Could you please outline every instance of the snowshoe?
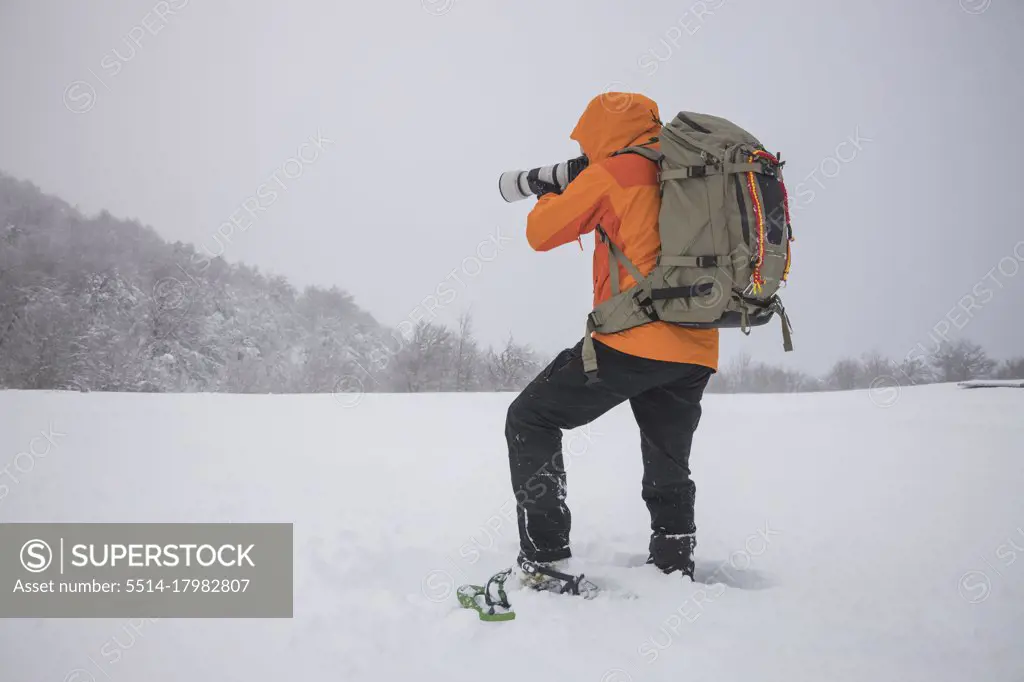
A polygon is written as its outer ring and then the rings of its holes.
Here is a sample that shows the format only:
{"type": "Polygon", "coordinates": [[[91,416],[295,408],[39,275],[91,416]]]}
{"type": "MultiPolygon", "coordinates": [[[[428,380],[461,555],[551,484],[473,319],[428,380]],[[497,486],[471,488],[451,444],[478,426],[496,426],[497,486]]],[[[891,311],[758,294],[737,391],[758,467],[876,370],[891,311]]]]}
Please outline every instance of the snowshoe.
{"type": "Polygon", "coordinates": [[[508,601],[504,586],[512,571],[511,567],[491,577],[485,586],[473,585],[463,585],[458,588],[457,593],[458,601],[463,608],[471,609],[477,611],[481,620],[493,622],[511,620],[515,619],[515,613],[508,601]]]}
{"type": "Polygon", "coordinates": [[[566,560],[551,562],[534,562],[520,555],[517,561],[520,582],[525,588],[537,591],[544,591],[581,596],[586,599],[590,599],[596,596],[600,590],[594,583],[585,579],[583,574],[576,575],[564,572],[566,560]]]}

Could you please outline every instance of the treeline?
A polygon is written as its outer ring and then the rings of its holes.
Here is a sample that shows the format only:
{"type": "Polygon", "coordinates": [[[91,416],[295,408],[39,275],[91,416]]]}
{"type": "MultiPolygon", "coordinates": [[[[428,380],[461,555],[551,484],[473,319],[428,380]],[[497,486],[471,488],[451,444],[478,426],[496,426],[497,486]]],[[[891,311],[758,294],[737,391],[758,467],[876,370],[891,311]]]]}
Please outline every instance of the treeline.
{"type": "Polygon", "coordinates": [[[725,364],[709,383],[708,391],[722,393],[758,393],[801,392],[885,388],[944,382],[956,382],[974,379],[1024,379],[1024,357],[1007,360],[1001,363],[989,357],[983,347],[966,339],[944,341],[931,350],[922,350],[911,358],[897,362],[889,359],[876,352],[869,352],[858,358],[848,358],[837,361],[825,375],[817,377],[798,371],[756,362],[748,355],[742,355],[734,361],[725,364]]]}
{"type": "MultiPolygon", "coordinates": [[[[455,329],[425,321],[400,331],[380,324],[341,290],[311,287],[299,292],[284,279],[199,253],[189,244],[164,242],[151,228],[102,213],[92,219],[30,184],[0,174],[0,389],[64,389],[101,391],[278,393],[488,391],[522,389],[549,360],[511,338],[499,349],[484,347],[474,338],[471,316],[464,315],[455,329]]],[[[1024,358],[997,365],[978,345],[962,341],[944,344],[929,355],[896,364],[875,353],[838,362],[823,378],[756,362],[747,355],[725,365],[711,381],[710,392],[785,392],[871,388],[879,381],[904,385],[991,377],[1024,378],[1024,358]]]]}
{"type": "Polygon", "coordinates": [[[31,185],[0,174],[0,388],[167,392],[209,391],[220,392],[445,391],[512,390],[523,386],[541,369],[541,362],[530,348],[510,340],[500,349],[483,348],[473,337],[471,319],[465,316],[457,330],[424,321],[401,334],[378,323],[341,290],[310,287],[299,293],[285,279],[198,253],[191,245],[166,242],[151,229],[133,221],[119,221],[105,212],[91,219],[31,185]]]}

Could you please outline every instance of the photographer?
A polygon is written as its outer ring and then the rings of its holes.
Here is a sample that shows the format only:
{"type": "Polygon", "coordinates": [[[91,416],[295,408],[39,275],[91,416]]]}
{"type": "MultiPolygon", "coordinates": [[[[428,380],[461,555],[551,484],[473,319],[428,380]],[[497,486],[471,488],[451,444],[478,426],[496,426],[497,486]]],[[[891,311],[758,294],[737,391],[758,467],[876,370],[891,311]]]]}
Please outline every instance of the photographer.
{"type": "MultiPolygon", "coordinates": [[[[648,563],[667,573],[680,573],[693,579],[695,538],[694,493],[688,464],[692,437],[700,419],[702,394],[718,363],[718,329],[686,329],[658,320],[615,334],[592,334],[600,373],[596,381],[584,373],[584,341],[560,353],[509,406],[506,428],[512,482],[516,497],[521,549],[519,564],[522,583],[536,589],[561,589],[566,561],[571,555],[569,538],[571,518],[566,502],[566,482],[561,450],[562,430],[582,427],[628,399],[641,432],[640,449],[644,470],[641,494],[652,516],[648,563]]],[[[526,230],[528,242],[536,251],[547,251],[595,232],[593,274],[595,308],[614,294],[633,285],[637,280],[609,254],[608,240],[645,276],[654,268],[660,248],[658,219],[661,202],[657,164],[638,154],[611,155],[627,146],[657,146],[661,127],[657,104],[641,94],[607,93],[591,100],[571,135],[590,163],[565,185],[546,181],[532,171],[528,189],[539,197],[529,216],[526,230]]]]}

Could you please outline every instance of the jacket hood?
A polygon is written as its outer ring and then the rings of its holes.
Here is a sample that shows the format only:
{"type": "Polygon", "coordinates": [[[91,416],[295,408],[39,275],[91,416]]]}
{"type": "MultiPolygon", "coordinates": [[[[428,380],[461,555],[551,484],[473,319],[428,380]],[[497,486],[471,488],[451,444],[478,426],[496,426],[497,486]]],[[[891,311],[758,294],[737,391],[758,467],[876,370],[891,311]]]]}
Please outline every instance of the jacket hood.
{"type": "Polygon", "coordinates": [[[591,100],[570,137],[581,145],[591,162],[600,161],[623,147],[646,142],[660,133],[661,125],[658,104],[646,96],[636,93],[606,92],[591,100]]]}

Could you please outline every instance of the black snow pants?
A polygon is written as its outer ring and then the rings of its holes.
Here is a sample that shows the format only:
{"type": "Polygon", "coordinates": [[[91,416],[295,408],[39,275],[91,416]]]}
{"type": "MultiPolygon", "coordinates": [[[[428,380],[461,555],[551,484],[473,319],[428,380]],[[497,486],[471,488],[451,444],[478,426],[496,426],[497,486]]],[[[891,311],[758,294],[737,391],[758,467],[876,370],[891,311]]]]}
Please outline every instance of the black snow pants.
{"type": "Polygon", "coordinates": [[[692,437],[701,416],[700,403],[712,369],[698,365],[658,361],[625,354],[595,341],[600,380],[589,384],[582,368],[582,342],[561,352],[516,398],[507,412],[506,430],[512,483],[516,498],[521,550],[527,559],[545,562],[569,557],[570,512],[566,504],[566,480],[562,452],[562,430],[583,426],[628,399],[641,433],[640,447],[643,463],[642,497],[651,515],[652,545],[654,536],[695,534],[694,511],[695,486],[690,478],[689,459],[692,437]]]}

